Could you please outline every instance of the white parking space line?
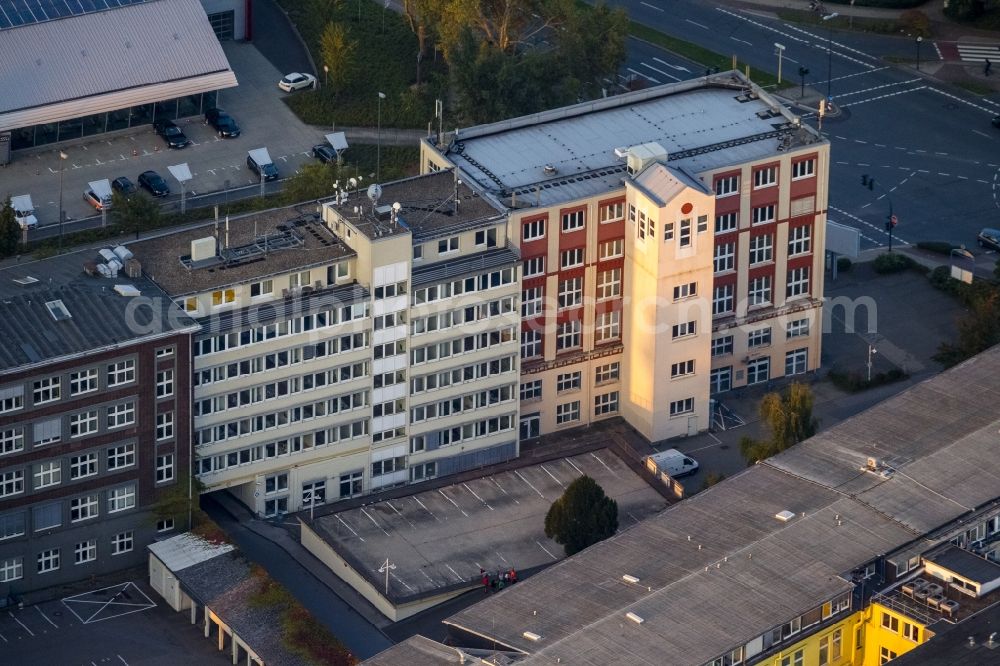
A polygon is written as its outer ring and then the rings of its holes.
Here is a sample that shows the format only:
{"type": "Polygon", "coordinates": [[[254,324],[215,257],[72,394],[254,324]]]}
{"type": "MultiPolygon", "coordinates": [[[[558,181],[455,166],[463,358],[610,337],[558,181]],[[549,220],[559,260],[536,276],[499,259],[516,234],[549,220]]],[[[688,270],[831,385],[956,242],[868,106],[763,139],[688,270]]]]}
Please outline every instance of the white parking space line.
{"type": "Polygon", "coordinates": [[[664,12],[665,10],[661,7],[656,6],[643,1],[641,1],[640,4],[652,9],[660,12],[664,12]]]}
{"type": "Polygon", "coordinates": [[[0,634],[0,640],[3,640],[4,643],[8,643],[9,642],[3,634],[0,634]]]}
{"type": "Polygon", "coordinates": [[[619,475],[613,470],[600,458],[596,454],[592,453],[590,455],[602,465],[606,469],[613,475],[617,478],[619,475]]]}
{"type": "Polygon", "coordinates": [[[567,458],[566,462],[574,468],[581,476],[585,474],[584,473],[571,459],[567,458]]]}
{"type": "Polygon", "coordinates": [[[543,471],[544,471],[554,480],[562,487],[566,485],[556,477],[542,464],[543,465],[539,465],[543,471]]]}
{"type": "Polygon", "coordinates": [[[11,611],[8,611],[8,615],[18,623],[27,633],[33,637],[35,636],[34,632],[16,617],[14,615],[11,611]]]}
{"type": "Polygon", "coordinates": [[[972,131],[975,133],[987,138],[992,138],[987,134],[978,130],[973,129],[972,131]]]}
{"type": "Polygon", "coordinates": [[[509,564],[509,562],[499,551],[495,551],[500,560],[502,560],[505,564],[509,564]]]}
{"type": "Polygon", "coordinates": [[[394,573],[390,573],[391,578],[392,578],[400,583],[409,590],[413,592],[413,588],[406,583],[405,580],[401,579],[398,575],[394,573]]]}
{"type": "Polygon", "coordinates": [[[672,64],[661,59],[662,58],[654,57],[652,59],[657,62],[663,65],[679,71],[690,72],[691,70],[685,67],[677,65],[672,64]]]}
{"type": "Polygon", "coordinates": [[[545,547],[540,541],[536,540],[536,544],[546,553],[554,560],[555,560],[559,559],[545,547]]]}
{"type": "Polygon", "coordinates": [[[442,489],[437,490],[442,496],[456,507],[461,512],[463,516],[468,517],[468,515],[454,500],[444,493],[442,489]]]}
{"type": "Polygon", "coordinates": [[[440,522],[440,519],[423,504],[420,499],[414,496],[414,500],[426,511],[437,521],[440,522]]]}
{"type": "MultiPolygon", "coordinates": [[[[504,495],[509,495],[505,489],[500,485],[498,481],[496,481],[495,477],[490,477],[491,480],[504,495]]],[[[516,498],[511,498],[515,504],[519,504],[519,502],[516,498]]]]}
{"type": "Polygon", "coordinates": [[[398,515],[402,518],[413,528],[416,526],[394,506],[390,501],[386,501],[386,504],[398,515]]]}
{"type": "Polygon", "coordinates": [[[360,541],[365,542],[364,538],[359,536],[357,532],[338,515],[337,514],[337,518],[343,526],[347,528],[355,537],[359,538],[360,541]]]}
{"type": "Polygon", "coordinates": [[[121,662],[126,666],[129,666],[128,662],[120,655],[116,655],[121,662]]]}
{"type": "Polygon", "coordinates": [[[58,625],[53,621],[43,612],[39,606],[34,606],[35,610],[47,621],[54,627],[58,629],[58,625]]]}
{"type": "Polygon", "coordinates": [[[361,512],[379,529],[388,537],[390,534],[362,507],[361,512]]]}
{"type": "Polygon", "coordinates": [[[681,79],[677,77],[662,70],[652,66],[645,62],[642,62],[641,65],[648,68],[653,71],[664,76],[669,78],[675,81],[681,81],[681,79]]]}
{"type": "Polygon", "coordinates": [[[465,483],[461,484],[478,500],[491,511],[495,510],[491,506],[483,499],[473,490],[465,483]]]}
{"type": "Polygon", "coordinates": [[[446,568],[450,570],[455,576],[456,578],[459,582],[463,582],[465,579],[458,574],[449,564],[445,564],[446,568]]]}
{"type": "Polygon", "coordinates": [[[543,500],[545,499],[544,495],[527,480],[518,470],[514,470],[516,476],[517,476],[527,485],[539,495],[543,500]]]}

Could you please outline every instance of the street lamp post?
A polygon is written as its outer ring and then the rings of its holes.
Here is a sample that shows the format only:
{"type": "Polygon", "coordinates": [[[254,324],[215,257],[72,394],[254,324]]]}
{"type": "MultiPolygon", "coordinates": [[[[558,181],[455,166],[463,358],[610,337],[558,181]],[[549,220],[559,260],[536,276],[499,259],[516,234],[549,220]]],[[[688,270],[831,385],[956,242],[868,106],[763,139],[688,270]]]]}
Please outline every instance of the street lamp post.
{"type": "Polygon", "coordinates": [[[801,65],[798,69],[798,73],[801,80],[801,84],[800,99],[804,98],[804,94],[805,78],[809,73],[809,69],[801,65]]]}
{"type": "Polygon", "coordinates": [[[832,100],[832,31],[833,27],[832,20],[838,17],[840,13],[834,12],[823,17],[823,21],[827,22],[828,28],[828,82],[827,99],[832,100]]]}
{"type": "Polygon", "coordinates": [[[785,46],[779,43],[775,42],[774,45],[778,59],[777,81],[779,85],[782,81],[782,65],[783,53],[785,49],[785,46]]]}
{"type": "Polygon", "coordinates": [[[377,159],[376,182],[380,182],[380,161],[381,139],[381,108],[382,100],[386,98],[386,95],[382,92],[378,92],[378,102],[377,125],[377,159]]]}
{"type": "Polygon", "coordinates": [[[328,84],[329,66],[325,64],[324,64],[323,68],[325,76],[324,79],[324,86],[325,88],[328,84]]]}
{"type": "Polygon", "coordinates": [[[59,196],[59,230],[58,249],[60,253],[62,249],[64,212],[63,207],[63,182],[64,164],[68,156],[65,152],[60,150],[59,155],[60,163],[59,196]]]}
{"type": "Polygon", "coordinates": [[[920,52],[921,44],[923,40],[922,36],[917,35],[916,40],[916,68],[918,72],[920,69],[920,52]]]}
{"type": "Polygon", "coordinates": [[[877,349],[871,344],[868,345],[867,368],[867,380],[870,385],[872,375],[873,357],[877,353],[877,349]]]}

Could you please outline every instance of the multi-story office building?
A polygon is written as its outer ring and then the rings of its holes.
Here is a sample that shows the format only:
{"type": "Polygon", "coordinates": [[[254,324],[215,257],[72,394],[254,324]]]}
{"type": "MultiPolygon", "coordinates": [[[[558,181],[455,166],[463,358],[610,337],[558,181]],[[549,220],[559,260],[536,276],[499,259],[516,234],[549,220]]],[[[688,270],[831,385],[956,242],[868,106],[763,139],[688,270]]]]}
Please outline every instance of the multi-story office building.
{"type": "Polygon", "coordinates": [[[762,90],[737,73],[726,73],[456,132],[447,145],[422,141],[422,169],[427,172],[455,165],[474,189],[509,212],[511,240],[522,252],[522,358],[520,435],[526,438],[620,414],[651,441],[687,434],[709,427],[710,395],[812,370],[819,366],[824,234],[830,144],[762,90]]]}
{"type": "Polygon", "coordinates": [[[156,285],[140,277],[126,250],[84,251],[36,262],[17,264],[0,271],[0,596],[22,593],[144,563],[144,550],[157,534],[174,530],[171,519],[157,522],[152,507],[163,492],[190,479],[190,339],[198,325],[177,308],[156,285]]]}
{"type": "Polygon", "coordinates": [[[403,483],[416,482],[517,456],[517,254],[506,238],[506,216],[447,172],[383,185],[381,203],[362,192],[347,192],[316,212],[285,209],[145,241],[132,246],[144,269],[203,329],[194,342],[193,425],[198,477],[210,489],[227,488],[259,514],[270,516],[403,483]]]}

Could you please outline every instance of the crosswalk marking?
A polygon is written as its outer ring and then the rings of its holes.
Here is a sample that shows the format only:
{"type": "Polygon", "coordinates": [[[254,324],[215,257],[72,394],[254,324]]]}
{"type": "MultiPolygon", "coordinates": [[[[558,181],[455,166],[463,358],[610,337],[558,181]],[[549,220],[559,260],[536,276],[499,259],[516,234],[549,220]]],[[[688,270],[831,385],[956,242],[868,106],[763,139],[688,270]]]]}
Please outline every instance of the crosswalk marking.
{"type": "Polygon", "coordinates": [[[1000,45],[985,45],[963,44],[959,43],[957,47],[959,54],[961,60],[969,62],[984,62],[988,59],[994,62],[1000,61],[1000,45]]]}

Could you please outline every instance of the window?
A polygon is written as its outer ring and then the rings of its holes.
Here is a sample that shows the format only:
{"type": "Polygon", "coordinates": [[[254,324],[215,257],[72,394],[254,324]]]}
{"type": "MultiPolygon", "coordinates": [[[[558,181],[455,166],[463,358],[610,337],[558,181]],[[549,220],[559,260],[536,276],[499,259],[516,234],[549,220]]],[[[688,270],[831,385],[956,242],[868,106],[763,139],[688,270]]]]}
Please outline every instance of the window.
{"type": "Polygon", "coordinates": [[[748,303],[749,307],[766,305],[771,303],[771,276],[763,276],[751,280],[749,284],[748,299],[748,303]]]}
{"type": "Polygon", "coordinates": [[[804,649],[796,650],[793,654],[783,656],[781,662],[781,666],[803,666],[804,660],[804,649]]]}
{"type": "Polygon", "coordinates": [[[669,406],[669,413],[671,417],[677,416],[694,412],[694,398],[692,397],[687,398],[671,402],[669,406]]]}
{"type": "Polygon", "coordinates": [[[707,232],[708,226],[708,215],[701,215],[697,217],[697,233],[699,234],[707,232]]]}
{"type": "Polygon", "coordinates": [[[157,413],[156,418],[156,440],[158,441],[171,439],[174,435],[174,415],[173,411],[157,413]]]}
{"type": "Polygon", "coordinates": [[[691,246],[692,236],[691,219],[684,219],[680,221],[679,230],[679,246],[682,248],[691,246]]]}
{"type": "Polygon", "coordinates": [[[91,476],[96,475],[98,471],[97,466],[97,453],[91,452],[72,457],[70,460],[70,479],[74,480],[91,476]]]}
{"type": "Polygon", "coordinates": [[[613,363],[597,366],[595,369],[595,383],[600,384],[613,381],[617,381],[620,377],[620,362],[613,362],[613,363]]]}
{"type": "Polygon", "coordinates": [[[174,391],[174,371],[169,369],[167,370],[158,371],[156,375],[156,397],[159,398],[167,397],[173,395],[174,391]]]}
{"type": "Polygon", "coordinates": [[[22,469],[0,473],[0,497],[5,497],[17,494],[22,493],[24,489],[24,473],[22,469]]]}
{"type": "Polygon", "coordinates": [[[70,395],[73,396],[84,394],[98,390],[98,372],[97,368],[92,368],[86,370],[70,373],[70,395]]]}
{"type": "Polygon", "coordinates": [[[436,468],[436,462],[433,461],[416,465],[410,468],[410,475],[411,481],[416,482],[431,479],[437,477],[436,468]]]}
{"type": "Polygon", "coordinates": [[[808,253],[811,249],[811,226],[807,225],[790,228],[788,251],[789,256],[808,253]]]}
{"type": "Polygon", "coordinates": [[[711,357],[717,357],[729,355],[733,354],[734,344],[734,335],[728,335],[723,337],[717,338],[712,340],[711,353],[711,357]]]}
{"type": "Polygon", "coordinates": [[[578,306],[582,303],[583,277],[577,277],[559,282],[558,306],[560,310],[578,306]]]}
{"type": "Polygon", "coordinates": [[[723,197],[737,194],[739,189],[739,175],[731,175],[717,179],[715,183],[715,191],[717,197],[723,197]]]}
{"type": "Polygon", "coordinates": [[[4,389],[0,389],[0,413],[2,413],[19,410],[23,408],[23,386],[14,386],[4,389]]]}
{"type": "Polygon", "coordinates": [[[673,300],[678,300],[695,296],[697,295],[697,282],[691,282],[685,284],[674,286],[673,291],[673,300]]]}
{"type": "Polygon", "coordinates": [[[772,261],[773,257],[773,236],[769,234],[750,237],[749,246],[749,263],[751,266],[772,261]]]}
{"type": "Polygon", "coordinates": [[[135,403],[131,402],[122,403],[108,407],[107,414],[107,428],[111,429],[130,425],[135,423],[135,403]]]}
{"type": "Polygon", "coordinates": [[[831,657],[833,661],[839,660],[842,656],[842,637],[843,633],[842,629],[836,629],[831,636],[831,657]]]}
{"type": "Polygon", "coordinates": [[[80,437],[97,432],[98,428],[98,414],[96,410],[70,415],[70,434],[71,438],[80,437]]]}
{"type": "Polygon", "coordinates": [[[99,498],[97,494],[71,499],[70,504],[70,518],[73,523],[98,517],[99,513],[99,498]]]}
{"type": "Polygon", "coordinates": [[[271,296],[273,292],[273,283],[271,279],[255,282],[250,285],[250,294],[251,298],[256,298],[264,296],[271,296]]]}
{"type": "Polygon", "coordinates": [[[35,488],[38,489],[60,484],[61,480],[61,460],[41,462],[36,465],[34,475],[35,488]]]}
{"type": "Polygon", "coordinates": [[[167,518],[165,519],[159,519],[156,524],[156,530],[161,533],[164,532],[172,531],[175,527],[173,518],[167,518]]]}
{"type": "Polygon", "coordinates": [[[523,231],[522,238],[525,242],[539,239],[544,237],[545,233],[545,219],[537,219],[523,223],[523,231]]]}
{"type": "Polygon", "coordinates": [[[129,485],[111,489],[108,492],[108,513],[115,513],[135,507],[135,485],[129,485]]]}
{"type": "Polygon", "coordinates": [[[56,376],[41,379],[33,382],[33,404],[38,405],[43,404],[59,400],[60,396],[61,382],[60,377],[56,376]]]}
{"type": "Polygon", "coordinates": [[[696,334],[696,321],[690,321],[672,326],[672,338],[675,339],[682,337],[694,335],[696,334]]]}
{"type": "Polygon", "coordinates": [[[752,360],[747,365],[747,384],[750,385],[766,382],[769,378],[769,371],[770,357],[764,357],[752,360]]]}
{"type": "Polygon", "coordinates": [[[805,266],[789,271],[788,276],[788,280],[786,292],[786,297],[791,298],[809,294],[809,267],[805,266]]]}
{"type": "Polygon", "coordinates": [[[184,308],[185,312],[198,312],[198,301],[197,297],[187,297],[184,302],[184,308]]]}
{"type": "Polygon", "coordinates": [[[920,630],[918,626],[907,622],[903,622],[903,636],[908,639],[915,642],[919,642],[920,630]]]}
{"type": "Polygon", "coordinates": [[[129,467],[135,464],[135,444],[124,444],[107,449],[107,470],[110,471],[129,467]]]}
{"type": "Polygon", "coordinates": [[[671,378],[676,378],[695,374],[694,373],[694,360],[688,360],[671,364],[671,378]]]}
{"type": "Polygon", "coordinates": [[[884,646],[880,646],[880,666],[885,664],[898,656],[896,652],[890,650],[884,646]]]}
{"type": "Polygon", "coordinates": [[[719,214],[716,216],[715,229],[715,233],[723,233],[733,231],[738,228],[738,212],[730,212],[728,213],[719,214]]]}
{"type": "Polygon", "coordinates": [[[710,394],[719,394],[731,390],[732,386],[732,365],[711,370],[710,375],[710,394]]]}
{"type": "Polygon", "coordinates": [[[26,533],[26,514],[23,510],[0,515],[0,540],[3,540],[25,535],[26,533]]]}
{"type": "Polygon", "coordinates": [[[48,549],[40,552],[37,556],[37,573],[41,574],[53,571],[58,570],[60,565],[60,549],[48,549]]]}
{"type": "Polygon", "coordinates": [[[674,231],[674,223],[665,223],[664,226],[664,239],[663,239],[665,243],[673,240],[675,236],[674,231]]]}
{"type": "Polygon", "coordinates": [[[265,501],[264,512],[264,517],[272,517],[287,513],[288,509],[288,497],[282,497],[265,501]]]}
{"type": "Polygon", "coordinates": [[[562,231],[565,233],[580,230],[584,228],[584,210],[570,212],[562,214],[562,231]]]}
{"type": "Polygon", "coordinates": [[[620,220],[624,218],[624,202],[622,201],[606,204],[599,206],[599,223],[605,223],[620,220]]]}
{"type": "Polygon", "coordinates": [[[580,401],[574,401],[557,405],[556,414],[556,421],[557,425],[566,424],[580,420],[580,401]]]}
{"type": "Polygon", "coordinates": [[[621,313],[618,311],[610,311],[598,315],[595,322],[595,343],[598,344],[619,339],[621,335],[620,317],[621,313]]]}
{"type": "Polygon", "coordinates": [[[422,260],[423,256],[422,255],[423,246],[419,244],[413,246],[412,251],[412,257],[414,261],[422,260]]]}
{"type": "Polygon", "coordinates": [[[597,278],[597,300],[604,300],[617,297],[621,295],[621,280],[622,268],[616,268],[609,270],[599,272],[597,278]]]}
{"type": "Polygon", "coordinates": [[[326,495],[326,484],[325,480],[319,480],[302,484],[302,505],[310,507],[320,504],[324,504],[326,495]]]}
{"type": "Polygon", "coordinates": [[[93,561],[97,559],[97,549],[96,540],[88,540],[75,544],[74,549],[74,564],[78,565],[93,561]]]}
{"type": "Polygon", "coordinates": [[[557,375],[557,392],[561,392],[580,389],[582,382],[582,373],[579,371],[575,372],[562,374],[557,375]]]}
{"type": "Polygon", "coordinates": [[[526,319],[536,316],[542,313],[542,307],[543,287],[534,287],[522,290],[521,316],[526,319]]]}
{"type": "Polygon", "coordinates": [[[24,447],[23,442],[23,430],[20,428],[8,428],[10,429],[0,430],[0,455],[5,455],[22,451],[24,447]]]}
{"type": "Polygon", "coordinates": [[[378,461],[372,463],[372,476],[375,477],[386,475],[396,472],[405,470],[406,466],[405,461],[405,456],[394,457],[378,461]]]}
{"type": "Polygon", "coordinates": [[[719,285],[714,287],[713,294],[713,316],[721,315],[733,312],[734,308],[734,291],[735,289],[733,284],[719,285]]]}
{"type": "Polygon", "coordinates": [[[32,519],[34,531],[39,531],[56,528],[62,524],[62,506],[61,502],[51,502],[51,503],[40,505],[36,505],[32,507],[32,519]]]}
{"type": "Polygon", "coordinates": [[[293,289],[311,285],[311,271],[303,271],[298,273],[294,273],[289,276],[289,287],[293,289]]]}
{"type": "Polygon", "coordinates": [[[288,490],[288,473],[279,473],[281,474],[272,475],[265,478],[265,494],[272,494],[280,492],[284,492],[288,490]]]}
{"type": "Polygon", "coordinates": [[[575,248],[568,250],[562,251],[560,257],[560,265],[562,269],[573,268],[573,267],[582,266],[584,262],[584,248],[575,248]]]}
{"type": "Polygon", "coordinates": [[[156,464],[155,479],[157,483],[173,480],[174,476],[174,454],[164,454],[156,457],[156,464]]]}
{"type": "Polygon", "coordinates": [[[808,368],[808,348],[803,348],[786,352],[785,365],[785,375],[788,376],[805,373],[808,368]]]}
{"type": "Polygon", "coordinates": [[[496,239],[497,235],[497,231],[495,227],[488,229],[483,229],[475,232],[474,241],[476,246],[495,247],[497,243],[496,239]]]}
{"type": "Polygon", "coordinates": [[[542,335],[540,331],[532,330],[527,331],[523,331],[521,337],[521,359],[528,359],[540,356],[542,352],[542,335]]]}
{"type": "Polygon", "coordinates": [[[762,206],[753,208],[752,213],[752,224],[756,225],[774,222],[775,218],[775,204],[769,204],[762,206]]]}
{"type": "Polygon", "coordinates": [[[772,340],[771,329],[770,327],[763,327],[749,331],[747,335],[747,343],[749,349],[770,345],[772,340]]]}
{"type": "Polygon", "coordinates": [[[540,256],[523,261],[523,277],[525,278],[543,275],[545,272],[545,256],[540,256]]]}
{"type": "Polygon", "coordinates": [[[11,582],[23,578],[23,560],[20,556],[0,560],[0,583],[11,582]]]}
{"type": "Polygon", "coordinates": [[[611,414],[616,414],[619,410],[619,391],[613,391],[605,394],[596,395],[594,401],[594,416],[596,417],[611,414]]]}
{"type": "Polygon", "coordinates": [[[809,159],[792,163],[792,180],[811,177],[814,175],[815,165],[815,159],[809,159]]]}
{"type": "Polygon", "coordinates": [[[810,326],[808,317],[789,322],[786,331],[786,339],[790,339],[798,337],[804,337],[809,335],[810,326]]]}
{"type": "Polygon", "coordinates": [[[112,548],[112,555],[118,555],[133,551],[134,540],[132,531],[127,531],[118,534],[113,537],[111,542],[112,548]]]}
{"type": "Polygon", "coordinates": [[[714,251],[714,260],[713,267],[716,274],[734,270],[735,264],[736,243],[734,242],[716,244],[714,251]]]}
{"type": "Polygon", "coordinates": [[[108,388],[129,383],[135,381],[135,360],[129,360],[123,361],[108,365],[107,371],[108,379],[108,388]]]}
{"type": "Polygon", "coordinates": [[[534,380],[529,382],[522,382],[520,385],[520,395],[519,397],[521,401],[540,399],[542,396],[542,380],[534,380]]]}
{"type": "Polygon", "coordinates": [[[754,189],[772,186],[776,184],[777,180],[777,167],[773,166],[769,166],[754,171],[754,189]]]}
{"type": "Polygon", "coordinates": [[[443,254],[459,251],[459,237],[455,236],[438,240],[438,253],[443,254]]]}
{"type": "MultiPolygon", "coordinates": [[[[212,304],[215,308],[234,303],[236,299],[235,294],[235,289],[230,288],[230,289],[217,290],[212,292],[212,304]]],[[[293,274],[293,280],[295,277],[293,274]]]]}
{"type": "Polygon", "coordinates": [[[341,498],[346,498],[361,494],[363,481],[363,473],[359,471],[341,474],[339,480],[339,485],[340,489],[339,493],[341,498]]]}
{"type": "Polygon", "coordinates": [[[615,239],[600,243],[598,250],[598,259],[602,261],[615,258],[622,257],[624,248],[624,239],[615,239]]]}
{"type": "Polygon", "coordinates": [[[574,320],[565,323],[558,326],[557,333],[557,350],[566,350],[580,347],[582,343],[582,323],[578,320],[574,320]]]}
{"type": "Polygon", "coordinates": [[[815,213],[815,196],[811,195],[805,197],[795,198],[790,200],[789,211],[789,217],[791,218],[809,215],[815,213]]]}
{"type": "Polygon", "coordinates": [[[155,350],[155,358],[163,358],[171,356],[174,354],[174,348],[175,347],[171,346],[160,348],[155,350]]]}
{"type": "Polygon", "coordinates": [[[881,626],[895,633],[899,633],[899,618],[888,613],[882,611],[881,626]]]}

